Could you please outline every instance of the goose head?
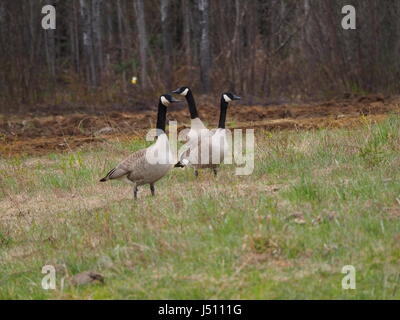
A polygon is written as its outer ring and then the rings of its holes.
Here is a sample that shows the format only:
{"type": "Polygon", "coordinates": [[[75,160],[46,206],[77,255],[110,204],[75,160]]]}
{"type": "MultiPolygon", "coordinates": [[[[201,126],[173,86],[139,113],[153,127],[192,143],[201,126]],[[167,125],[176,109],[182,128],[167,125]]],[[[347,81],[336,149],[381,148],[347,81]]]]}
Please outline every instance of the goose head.
{"type": "Polygon", "coordinates": [[[180,101],[178,100],[177,100],[172,96],[169,94],[165,94],[160,96],[160,100],[161,104],[167,107],[172,103],[180,101]]]}
{"type": "Polygon", "coordinates": [[[185,86],[184,86],[182,87],[181,87],[173,91],[172,92],[172,93],[177,94],[184,96],[186,96],[190,90],[191,89],[185,86]]]}
{"type": "Polygon", "coordinates": [[[222,94],[222,99],[226,102],[228,103],[235,100],[239,100],[242,98],[232,93],[228,92],[222,94]]]}

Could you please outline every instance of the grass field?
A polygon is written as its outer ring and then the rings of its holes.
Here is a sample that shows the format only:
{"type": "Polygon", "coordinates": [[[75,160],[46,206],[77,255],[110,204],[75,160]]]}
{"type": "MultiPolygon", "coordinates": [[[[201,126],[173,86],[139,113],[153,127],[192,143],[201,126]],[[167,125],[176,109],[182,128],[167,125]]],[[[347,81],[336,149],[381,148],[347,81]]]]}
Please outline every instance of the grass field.
{"type": "Polygon", "coordinates": [[[400,116],[393,115],[380,124],[373,124],[365,117],[364,126],[353,129],[268,132],[256,129],[255,171],[251,176],[235,176],[233,166],[223,166],[216,180],[209,171],[202,171],[197,181],[191,170],[173,170],[156,185],[156,197],[151,197],[148,187],[140,189],[138,201],[134,203],[130,186],[121,182],[98,183],[99,178],[130,152],[144,146],[139,138],[129,143],[91,145],[81,150],[38,157],[17,157],[0,160],[0,299],[331,299],[400,299],[400,272],[398,267],[400,253],[400,116]],[[87,270],[97,271],[105,277],[105,282],[76,287],[70,284],[69,277],[87,270]],[[57,267],[57,289],[45,291],[41,287],[42,267],[48,263],[57,267]],[[342,290],[342,270],[346,264],[356,267],[356,290],[342,290]]]}

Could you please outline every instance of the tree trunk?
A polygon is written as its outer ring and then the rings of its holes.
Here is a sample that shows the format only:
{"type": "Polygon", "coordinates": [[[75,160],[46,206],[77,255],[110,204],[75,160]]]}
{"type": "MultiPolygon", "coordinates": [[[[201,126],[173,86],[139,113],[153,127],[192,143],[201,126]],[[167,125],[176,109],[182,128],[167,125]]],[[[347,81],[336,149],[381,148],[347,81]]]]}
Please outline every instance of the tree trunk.
{"type": "Polygon", "coordinates": [[[97,70],[102,70],[103,68],[103,58],[102,31],[101,8],[102,4],[102,0],[92,0],[92,5],[93,19],[92,23],[93,33],[93,50],[97,57],[96,62],[98,66],[97,70]]]}
{"type": "Polygon", "coordinates": [[[139,43],[140,62],[141,68],[141,79],[139,79],[139,83],[141,83],[143,89],[147,88],[148,79],[147,68],[147,52],[148,42],[145,22],[145,18],[144,5],[143,0],[134,0],[134,4],[136,15],[136,20],[138,33],[139,43]]]}
{"type": "Polygon", "coordinates": [[[46,58],[49,73],[54,80],[55,77],[55,56],[56,52],[55,43],[55,30],[49,29],[45,31],[45,38],[46,58]]]}
{"type": "MultiPolygon", "coordinates": [[[[303,57],[307,59],[310,59],[308,48],[307,44],[309,43],[311,36],[310,37],[311,31],[311,27],[309,23],[310,8],[310,4],[309,0],[304,0],[304,22],[301,34],[301,48],[303,57]]],[[[298,22],[301,23],[303,22],[298,22]]]]}
{"type": "Polygon", "coordinates": [[[170,0],[161,0],[161,17],[162,37],[163,41],[164,61],[164,66],[163,70],[164,74],[164,80],[166,88],[171,88],[172,84],[172,78],[171,55],[172,50],[171,41],[171,35],[169,25],[170,17],[169,13],[170,9],[170,0]]]}
{"type": "Polygon", "coordinates": [[[75,46],[74,44],[75,52],[75,56],[71,59],[75,58],[75,64],[76,70],[79,74],[80,72],[80,47],[79,28],[79,14],[77,2],[73,1],[73,26],[74,32],[75,46]]]}
{"type": "Polygon", "coordinates": [[[182,0],[182,4],[183,24],[183,39],[184,49],[186,60],[187,65],[190,69],[192,63],[191,54],[192,56],[191,47],[191,42],[190,21],[190,13],[189,0],[182,0]]]}
{"type": "Polygon", "coordinates": [[[86,72],[89,85],[93,86],[97,86],[97,79],[96,74],[95,59],[93,49],[94,49],[93,45],[92,24],[92,14],[90,4],[87,0],[80,0],[80,11],[82,23],[83,45],[83,49],[84,57],[86,64],[86,72]]]}
{"type": "Polygon", "coordinates": [[[209,0],[198,0],[198,6],[200,13],[201,40],[200,43],[200,76],[202,84],[203,90],[206,93],[210,91],[211,84],[210,79],[211,59],[210,52],[209,29],[209,0]]]}

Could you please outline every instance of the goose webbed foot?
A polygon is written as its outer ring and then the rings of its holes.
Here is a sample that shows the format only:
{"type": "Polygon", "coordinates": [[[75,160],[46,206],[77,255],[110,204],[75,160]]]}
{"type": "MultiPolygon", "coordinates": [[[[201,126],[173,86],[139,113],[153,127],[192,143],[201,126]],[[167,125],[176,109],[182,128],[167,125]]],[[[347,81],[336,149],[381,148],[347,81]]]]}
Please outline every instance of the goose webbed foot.
{"type": "Polygon", "coordinates": [[[150,184],[150,189],[152,197],[153,196],[155,196],[155,189],[154,184],[150,184]]]}
{"type": "Polygon", "coordinates": [[[217,176],[217,169],[215,168],[211,169],[213,170],[214,176],[217,176]]]}
{"type": "Polygon", "coordinates": [[[136,185],[133,189],[134,200],[138,199],[137,198],[138,189],[136,185]]]}
{"type": "Polygon", "coordinates": [[[197,178],[199,174],[197,169],[195,169],[194,173],[196,178],[197,178]]]}

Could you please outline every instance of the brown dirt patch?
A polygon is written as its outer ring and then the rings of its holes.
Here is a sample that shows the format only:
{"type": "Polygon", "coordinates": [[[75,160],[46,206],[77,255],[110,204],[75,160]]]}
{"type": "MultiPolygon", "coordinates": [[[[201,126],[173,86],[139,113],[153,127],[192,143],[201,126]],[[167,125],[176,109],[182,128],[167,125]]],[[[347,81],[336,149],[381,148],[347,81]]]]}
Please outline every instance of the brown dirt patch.
{"type": "MultiPolygon", "coordinates": [[[[80,113],[49,116],[30,114],[25,117],[0,116],[0,156],[11,156],[17,154],[42,154],[72,150],[86,144],[115,139],[129,140],[132,136],[144,136],[147,129],[155,126],[156,110],[122,112],[118,111],[101,111],[98,115],[91,113],[80,113]]],[[[373,121],[383,121],[390,112],[400,113],[400,97],[386,98],[379,96],[368,96],[364,97],[317,103],[290,105],[260,105],[252,106],[236,104],[231,106],[228,113],[228,127],[237,128],[262,128],[268,130],[288,130],[297,129],[306,130],[320,128],[350,128],[365,124],[365,117],[373,121]]],[[[216,127],[219,112],[217,107],[209,103],[202,105],[200,101],[199,106],[200,117],[211,127],[216,127]]],[[[183,127],[189,125],[188,113],[185,107],[180,106],[173,109],[168,115],[169,120],[176,120],[183,127]]]]}

